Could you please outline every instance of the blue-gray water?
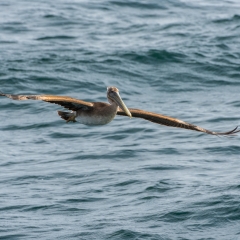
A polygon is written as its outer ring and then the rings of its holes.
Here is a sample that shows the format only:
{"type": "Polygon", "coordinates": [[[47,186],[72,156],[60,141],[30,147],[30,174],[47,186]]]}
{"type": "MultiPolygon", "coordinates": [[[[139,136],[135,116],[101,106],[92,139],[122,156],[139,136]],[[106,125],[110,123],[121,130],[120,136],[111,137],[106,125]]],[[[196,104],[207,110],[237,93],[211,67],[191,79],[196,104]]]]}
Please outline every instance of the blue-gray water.
{"type": "MultiPolygon", "coordinates": [[[[169,239],[240,239],[240,153],[239,137],[217,137],[186,130],[165,127],[141,120],[117,116],[108,126],[90,127],[75,123],[66,124],[56,113],[62,107],[42,102],[30,101],[19,102],[0,97],[0,239],[146,239],[150,240],[169,239]]],[[[240,93],[240,4],[238,0],[206,1],[177,0],[157,1],[111,0],[93,1],[61,0],[57,1],[3,0],[0,4],[0,90],[7,93],[26,94],[45,94],[66,95],[89,101],[106,101],[106,87],[113,85],[118,87],[127,106],[157,112],[184,120],[215,131],[228,131],[239,124],[240,93]]]]}

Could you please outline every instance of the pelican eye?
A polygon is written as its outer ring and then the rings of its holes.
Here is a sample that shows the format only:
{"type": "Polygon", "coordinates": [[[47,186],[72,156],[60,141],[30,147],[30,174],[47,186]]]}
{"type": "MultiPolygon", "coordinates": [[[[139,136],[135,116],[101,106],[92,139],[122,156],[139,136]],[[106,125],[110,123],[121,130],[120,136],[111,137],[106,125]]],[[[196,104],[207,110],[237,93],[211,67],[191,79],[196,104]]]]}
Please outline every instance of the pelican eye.
{"type": "Polygon", "coordinates": [[[110,92],[109,92],[110,97],[111,96],[115,93],[112,89],[110,92]]]}

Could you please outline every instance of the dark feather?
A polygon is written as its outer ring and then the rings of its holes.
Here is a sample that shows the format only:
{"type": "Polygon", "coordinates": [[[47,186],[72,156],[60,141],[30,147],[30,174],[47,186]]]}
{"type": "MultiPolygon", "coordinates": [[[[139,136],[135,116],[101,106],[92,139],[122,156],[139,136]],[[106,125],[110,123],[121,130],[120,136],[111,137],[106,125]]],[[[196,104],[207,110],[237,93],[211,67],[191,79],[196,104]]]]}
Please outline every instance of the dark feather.
{"type": "Polygon", "coordinates": [[[73,111],[76,111],[82,109],[88,110],[93,108],[93,104],[89,102],[87,102],[73,98],[65,96],[45,95],[17,95],[5,94],[0,92],[1,97],[2,96],[5,96],[14,100],[40,100],[51,103],[57,104],[63,106],[63,107],[73,111]]]}
{"type": "MultiPolygon", "coordinates": [[[[182,121],[178,119],[163,115],[151,112],[143,111],[145,110],[135,109],[129,108],[130,113],[131,111],[132,117],[141,118],[152,122],[155,123],[171,127],[182,128],[202,132],[213,135],[232,135],[236,133],[240,132],[237,127],[230,131],[226,132],[214,132],[200,127],[186,122],[182,121]]],[[[120,109],[119,111],[118,109],[117,115],[127,116],[125,112],[124,112],[120,109]]]]}

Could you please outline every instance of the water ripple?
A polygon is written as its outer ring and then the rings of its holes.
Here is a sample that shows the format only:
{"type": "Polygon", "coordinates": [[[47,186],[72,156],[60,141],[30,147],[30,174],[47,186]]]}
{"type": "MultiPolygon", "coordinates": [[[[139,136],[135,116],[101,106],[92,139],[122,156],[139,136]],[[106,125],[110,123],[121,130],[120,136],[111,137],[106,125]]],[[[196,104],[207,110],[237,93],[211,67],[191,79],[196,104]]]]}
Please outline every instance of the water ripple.
{"type": "MultiPolygon", "coordinates": [[[[56,113],[63,107],[39,101],[14,101],[0,96],[1,139],[0,144],[0,222],[0,239],[101,239],[239,239],[239,208],[240,180],[239,167],[239,135],[230,138],[213,136],[191,131],[162,126],[143,120],[118,116],[106,126],[91,127],[78,124],[66,124],[56,113]]],[[[11,1],[1,1],[0,31],[0,79],[2,92],[17,94],[41,94],[64,95],[88,101],[106,101],[106,86],[117,86],[124,101],[128,107],[143,109],[171,116],[214,130],[230,129],[239,124],[239,74],[240,55],[239,32],[239,1],[184,1],[170,0],[162,2],[105,0],[97,2],[62,0],[55,4],[49,1],[11,1]]]]}

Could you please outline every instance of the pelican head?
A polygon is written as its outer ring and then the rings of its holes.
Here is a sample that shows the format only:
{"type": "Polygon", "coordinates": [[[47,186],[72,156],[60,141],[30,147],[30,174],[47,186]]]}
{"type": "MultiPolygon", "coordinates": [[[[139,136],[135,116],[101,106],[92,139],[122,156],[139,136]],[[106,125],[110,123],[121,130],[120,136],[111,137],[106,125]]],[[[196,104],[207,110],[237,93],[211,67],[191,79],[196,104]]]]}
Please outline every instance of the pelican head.
{"type": "Polygon", "coordinates": [[[124,103],[120,96],[119,91],[116,87],[108,87],[107,90],[107,97],[110,104],[113,104],[114,103],[118,105],[127,115],[128,116],[131,118],[132,116],[126,105],[124,103]]]}

